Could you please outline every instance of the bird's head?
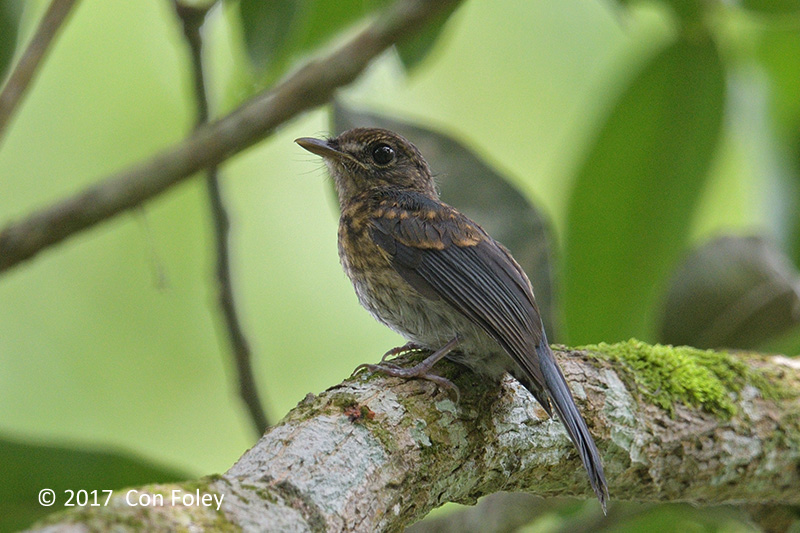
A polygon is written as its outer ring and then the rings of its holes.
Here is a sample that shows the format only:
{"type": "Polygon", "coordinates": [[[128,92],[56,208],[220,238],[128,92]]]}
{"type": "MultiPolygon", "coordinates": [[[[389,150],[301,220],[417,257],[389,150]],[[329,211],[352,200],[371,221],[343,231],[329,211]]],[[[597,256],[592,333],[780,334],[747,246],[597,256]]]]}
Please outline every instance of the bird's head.
{"type": "Polygon", "coordinates": [[[419,192],[434,198],[438,197],[429,167],[416,147],[403,137],[388,130],[375,128],[357,128],[349,130],[334,138],[320,139],[306,137],[300,138],[295,141],[306,150],[323,157],[334,180],[341,206],[360,193],[379,188],[394,188],[419,192]]]}

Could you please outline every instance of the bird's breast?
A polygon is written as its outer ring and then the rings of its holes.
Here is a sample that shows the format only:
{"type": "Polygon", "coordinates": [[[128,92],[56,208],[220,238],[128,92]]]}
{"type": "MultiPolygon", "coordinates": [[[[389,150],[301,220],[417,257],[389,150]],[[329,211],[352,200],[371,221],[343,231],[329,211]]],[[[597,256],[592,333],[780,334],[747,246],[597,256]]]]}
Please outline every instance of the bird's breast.
{"type": "Polygon", "coordinates": [[[386,252],[374,242],[369,232],[368,219],[344,211],[340,221],[338,239],[340,260],[346,274],[351,280],[360,303],[379,321],[416,344],[436,350],[457,336],[461,339],[460,351],[453,354],[453,358],[483,374],[495,376],[508,369],[508,360],[505,356],[497,357],[503,350],[485,332],[443,300],[431,300],[420,294],[395,271],[386,252]]]}

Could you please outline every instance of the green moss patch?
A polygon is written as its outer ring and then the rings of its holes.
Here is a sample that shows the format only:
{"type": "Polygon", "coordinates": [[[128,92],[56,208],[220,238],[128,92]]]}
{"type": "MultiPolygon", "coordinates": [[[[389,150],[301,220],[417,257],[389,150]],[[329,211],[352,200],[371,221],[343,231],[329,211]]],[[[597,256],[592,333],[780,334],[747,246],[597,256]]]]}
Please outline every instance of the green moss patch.
{"type": "Polygon", "coordinates": [[[625,370],[623,376],[632,380],[636,390],[644,395],[648,400],[673,414],[675,401],[689,406],[701,408],[722,418],[729,418],[737,413],[733,394],[739,391],[749,382],[764,392],[769,383],[760,374],[726,351],[701,350],[689,347],[674,347],[666,345],[650,345],[634,339],[625,342],[614,344],[603,343],[586,346],[581,349],[601,354],[625,370]]]}

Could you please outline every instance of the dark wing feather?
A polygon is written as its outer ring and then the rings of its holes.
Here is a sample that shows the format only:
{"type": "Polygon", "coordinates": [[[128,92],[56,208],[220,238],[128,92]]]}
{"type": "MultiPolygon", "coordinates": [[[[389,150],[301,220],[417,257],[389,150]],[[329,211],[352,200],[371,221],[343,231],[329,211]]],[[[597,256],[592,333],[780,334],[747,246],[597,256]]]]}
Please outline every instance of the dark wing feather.
{"type": "MultiPolygon", "coordinates": [[[[374,225],[370,229],[370,233],[373,240],[377,245],[390,254],[393,259],[392,263],[395,270],[413,287],[424,296],[432,300],[437,300],[440,298],[438,292],[415,270],[419,265],[421,256],[417,250],[397,243],[390,233],[386,233],[391,229],[374,225]]],[[[388,226],[385,220],[383,226],[388,226]]]]}
{"type": "Polygon", "coordinates": [[[420,196],[405,195],[387,200],[376,211],[383,215],[371,219],[371,234],[375,243],[389,253],[394,269],[424,297],[444,299],[495,339],[514,360],[524,375],[520,377],[549,413],[550,404],[535,349],[542,341],[541,319],[527,278],[505,248],[490,237],[476,224],[450,207],[420,196]]]}
{"type": "Polygon", "coordinates": [[[541,321],[537,309],[528,296],[527,280],[517,280],[511,274],[504,251],[493,240],[485,240],[475,245],[463,247],[454,245],[442,250],[422,250],[421,260],[416,272],[432,285],[441,296],[495,339],[514,360],[525,375],[526,383],[543,406],[549,411],[549,397],[543,393],[544,381],[534,349],[541,343],[541,321]]]}

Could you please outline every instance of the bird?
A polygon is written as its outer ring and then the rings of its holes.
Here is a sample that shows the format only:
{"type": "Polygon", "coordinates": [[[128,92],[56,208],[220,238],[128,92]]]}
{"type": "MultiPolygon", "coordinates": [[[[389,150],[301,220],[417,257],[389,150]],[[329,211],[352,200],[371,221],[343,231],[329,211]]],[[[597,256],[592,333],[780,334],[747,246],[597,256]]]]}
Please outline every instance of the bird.
{"type": "Polygon", "coordinates": [[[550,417],[555,411],[575,446],[605,514],[609,495],[600,454],[550,347],[528,277],[509,251],[475,222],[440,199],[430,167],[416,147],[399,134],[381,128],[354,128],[330,138],[301,137],[295,141],[301,148],[322,157],[334,182],[340,208],[338,250],[341,264],[353,285],[359,301],[376,319],[404,337],[409,344],[388,351],[379,365],[361,365],[392,376],[428,379],[455,389],[450,381],[431,372],[435,363],[445,357],[498,381],[507,371],[536,398],[550,417]],[[426,350],[433,352],[420,363],[405,369],[385,359],[406,350],[426,350]]]}

